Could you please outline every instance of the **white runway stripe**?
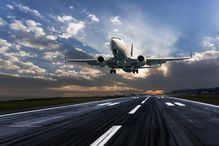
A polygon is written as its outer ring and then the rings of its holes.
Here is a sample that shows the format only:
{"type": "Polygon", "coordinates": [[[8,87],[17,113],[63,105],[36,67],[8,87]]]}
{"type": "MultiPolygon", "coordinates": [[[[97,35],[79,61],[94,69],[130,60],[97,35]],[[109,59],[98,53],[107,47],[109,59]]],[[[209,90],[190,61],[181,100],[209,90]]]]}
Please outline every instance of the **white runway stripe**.
{"type": "Polygon", "coordinates": [[[144,104],[149,98],[148,96],[146,99],[141,102],[141,104],[144,104]]]}
{"type": "Polygon", "coordinates": [[[105,102],[107,103],[103,103],[96,105],[98,106],[102,106],[111,104],[113,102],[105,102]]]}
{"type": "Polygon", "coordinates": [[[121,125],[116,125],[114,126],[113,126],[100,137],[89,146],[104,146],[108,141],[121,127],[121,125]]]}
{"type": "Polygon", "coordinates": [[[185,104],[179,102],[175,102],[173,103],[179,106],[185,106],[185,104]]]}
{"type": "Polygon", "coordinates": [[[219,106],[217,105],[210,104],[208,103],[200,102],[191,100],[178,98],[174,97],[167,97],[167,98],[179,100],[181,101],[193,103],[203,105],[212,107],[219,108],[219,106]]]}
{"type": "Polygon", "coordinates": [[[175,106],[173,103],[169,102],[165,102],[166,105],[171,106],[175,106]]]}
{"type": "Polygon", "coordinates": [[[107,103],[103,103],[96,105],[99,106],[111,106],[116,105],[121,103],[119,102],[105,102],[107,103]]]}
{"type": "Polygon", "coordinates": [[[141,105],[137,105],[134,109],[129,112],[129,114],[133,114],[139,109],[141,105]]]}
{"type": "Polygon", "coordinates": [[[144,100],[140,103],[143,104],[144,104],[146,100],[144,100]]]}
{"type": "Polygon", "coordinates": [[[119,102],[116,102],[108,104],[108,106],[111,106],[116,105],[121,103],[119,102]]]}

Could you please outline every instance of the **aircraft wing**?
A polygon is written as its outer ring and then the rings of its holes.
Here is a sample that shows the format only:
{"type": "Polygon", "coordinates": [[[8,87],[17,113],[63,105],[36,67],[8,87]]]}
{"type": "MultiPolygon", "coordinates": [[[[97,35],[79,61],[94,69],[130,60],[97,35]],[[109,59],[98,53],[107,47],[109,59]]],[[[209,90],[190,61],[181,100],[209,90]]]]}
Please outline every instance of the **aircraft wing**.
{"type": "Polygon", "coordinates": [[[66,62],[73,62],[84,63],[88,63],[86,64],[92,65],[101,66],[100,63],[96,60],[98,59],[66,59],[66,62]]]}
{"type": "Polygon", "coordinates": [[[152,65],[161,64],[165,63],[169,61],[173,61],[182,60],[188,59],[191,57],[182,57],[178,58],[146,58],[146,64],[148,65],[152,65]]]}

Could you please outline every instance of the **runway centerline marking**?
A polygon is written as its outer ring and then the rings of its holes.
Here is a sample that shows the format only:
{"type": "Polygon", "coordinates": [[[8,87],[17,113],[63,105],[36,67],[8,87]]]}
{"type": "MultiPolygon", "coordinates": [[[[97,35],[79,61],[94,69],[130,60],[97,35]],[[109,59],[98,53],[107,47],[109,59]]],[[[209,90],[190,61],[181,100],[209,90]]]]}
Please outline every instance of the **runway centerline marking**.
{"type": "Polygon", "coordinates": [[[115,125],[113,126],[101,136],[95,141],[89,146],[104,146],[113,135],[123,126],[120,125],[115,125]]]}
{"type": "Polygon", "coordinates": [[[185,104],[179,102],[175,102],[173,103],[179,106],[185,106],[185,104]]]}
{"type": "Polygon", "coordinates": [[[142,105],[137,105],[134,109],[129,112],[129,114],[134,114],[141,106],[142,105]]]}
{"type": "Polygon", "coordinates": [[[146,99],[141,102],[141,104],[144,104],[149,98],[148,96],[146,99]]]}
{"type": "Polygon", "coordinates": [[[166,105],[171,106],[175,106],[173,103],[169,102],[165,102],[166,105]]]}

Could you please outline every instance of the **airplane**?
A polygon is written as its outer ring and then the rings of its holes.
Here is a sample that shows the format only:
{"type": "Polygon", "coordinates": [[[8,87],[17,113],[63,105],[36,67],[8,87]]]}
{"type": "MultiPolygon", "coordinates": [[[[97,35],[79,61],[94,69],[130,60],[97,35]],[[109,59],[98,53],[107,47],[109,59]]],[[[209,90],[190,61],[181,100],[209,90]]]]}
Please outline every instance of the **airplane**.
{"type": "Polygon", "coordinates": [[[86,63],[92,66],[98,66],[102,67],[107,66],[112,69],[110,69],[110,71],[111,74],[116,74],[116,69],[123,69],[123,71],[131,73],[129,72],[131,72],[134,74],[139,72],[138,69],[152,68],[153,65],[160,65],[165,63],[169,61],[175,61],[188,59],[192,57],[192,53],[190,57],[170,58],[147,58],[142,55],[140,55],[136,58],[133,58],[133,43],[131,46],[131,50],[130,54],[128,51],[128,47],[127,46],[121,37],[115,36],[111,38],[110,43],[110,48],[112,52],[113,56],[114,57],[106,58],[103,56],[98,56],[97,58],[93,59],[67,59],[65,56],[65,60],[68,62],[79,62],[86,63]]]}

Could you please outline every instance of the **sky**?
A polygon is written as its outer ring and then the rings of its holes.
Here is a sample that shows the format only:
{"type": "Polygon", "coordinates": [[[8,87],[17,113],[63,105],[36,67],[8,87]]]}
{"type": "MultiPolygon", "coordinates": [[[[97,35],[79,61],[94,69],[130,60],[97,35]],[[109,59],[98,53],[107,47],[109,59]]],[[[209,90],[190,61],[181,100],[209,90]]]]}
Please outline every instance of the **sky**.
{"type": "Polygon", "coordinates": [[[38,0],[0,0],[0,100],[11,100],[31,98],[61,97],[99,96],[138,93],[146,93],[149,91],[161,91],[168,92],[172,90],[192,88],[209,88],[219,86],[219,0],[186,0],[182,1],[170,0],[123,0],[119,1],[115,0],[94,0],[90,1],[84,0],[48,0],[44,1],[38,0]],[[140,74],[131,74],[118,70],[116,75],[109,74],[109,68],[91,67],[85,64],[65,63],[64,56],[67,53],[70,58],[94,58],[101,54],[108,56],[112,55],[109,48],[109,41],[112,36],[119,36],[123,38],[129,47],[134,43],[134,57],[141,55],[148,57],[165,57],[170,56],[174,57],[185,56],[189,56],[190,52],[193,52],[193,58],[185,61],[167,63],[158,68],[140,70],[140,74]]]}

